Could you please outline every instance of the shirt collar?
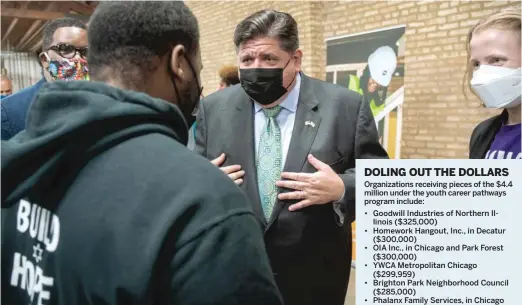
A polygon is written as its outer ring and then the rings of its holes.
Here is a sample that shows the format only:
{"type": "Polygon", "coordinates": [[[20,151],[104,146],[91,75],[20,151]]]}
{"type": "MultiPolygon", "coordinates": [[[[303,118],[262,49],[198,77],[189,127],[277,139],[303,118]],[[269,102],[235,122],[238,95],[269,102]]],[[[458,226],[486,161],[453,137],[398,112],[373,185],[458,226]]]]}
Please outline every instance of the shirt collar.
{"type": "MultiPolygon", "coordinates": [[[[296,112],[299,96],[301,82],[301,78],[300,73],[297,73],[295,81],[295,85],[293,88],[285,98],[280,104],[280,106],[294,113],[296,112]]],[[[258,103],[254,103],[254,105],[255,113],[259,112],[262,108],[258,103]]]]}

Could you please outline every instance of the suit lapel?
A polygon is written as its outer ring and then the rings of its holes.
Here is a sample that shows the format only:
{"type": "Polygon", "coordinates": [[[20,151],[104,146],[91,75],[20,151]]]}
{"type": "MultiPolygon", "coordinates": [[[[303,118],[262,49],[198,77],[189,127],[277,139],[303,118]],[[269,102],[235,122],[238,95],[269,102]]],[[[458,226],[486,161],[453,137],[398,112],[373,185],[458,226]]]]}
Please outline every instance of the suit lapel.
{"type": "Polygon", "coordinates": [[[257,172],[255,162],[255,144],[254,121],[254,113],[253,104],[241,88],[237,93],[239,97],[235,106],[235,114],[233,120],[233,127],[232,131],[235,136],[232,136],[234,143],[232,147],[232,151],[229,152],[236,161],[234,164],[240,164],[245,172],[244,181],[241,187],[245,190],[253,206],[254,211],[257,217],[266,225],[266,220],[262,211],[258,188],[257,177],[257,172]]]}
{"type": "MultiPolygon", "coordinates": [[[[321,120],[321,116],[318,112],[318,101],[313,93],[309,79],[305,75],[301,73],[301,81],[299,97],[296,115],[293,128],[291,140],[287,154],[286,161],[283,172],[301,172],[306,161],[318,131],[321,120]]],[[[275,206],[266,230],[267,230],[278,216],[284,206],[284,202],[278,200],[275,206]]]]}

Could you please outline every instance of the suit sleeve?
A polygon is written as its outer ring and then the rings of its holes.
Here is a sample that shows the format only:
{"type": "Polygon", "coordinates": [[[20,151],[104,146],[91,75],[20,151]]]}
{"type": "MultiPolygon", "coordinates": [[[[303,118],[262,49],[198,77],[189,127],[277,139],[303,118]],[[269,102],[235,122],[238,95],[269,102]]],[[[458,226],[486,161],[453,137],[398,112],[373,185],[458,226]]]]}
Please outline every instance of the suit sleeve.
{"type": "MultiPolygon", "coordinates": [[[[389,159],[388,154],[379,142],[379,137],[374,118],[368,103],[363,102],[361,98],[356,124],[356,128],[354,146],[354,164],[356,159],[389,159]]],[[[356,183],[355,179],[356,173],[356,168],[350,168],[342,174],[340,176],[344,183],[345,187],[345,192],[343,198],[339,201],[345,214],[344,220],[351,222],[355,221],[355,187],[356,183]]]]}
{"type": "Polygon", "coordinates": [[[202,99],[196,120],[195,141],[194,152],[207,158],[207,151],[206,142],[207,130],[205,115],[205,104],[202,99]]]}
{"type": "MultiPolygon", "coordinates": [[[[282,305],[282,299],[276,286],[264,245],[261,229],[253,213],[245,213],[229,216],[184,244],[180,249],[176,251],[172,265],[173,274],[170,283],[170,289],[173,300],[172,304],[201,305],[221,304],[236,305],[282,305]]],[[[219,196],[224,200],[247,200],[246,197],[229,194],[226,196],[219,196]]],[[[212,204],[219,205],[219,201],[212,204]]]]}

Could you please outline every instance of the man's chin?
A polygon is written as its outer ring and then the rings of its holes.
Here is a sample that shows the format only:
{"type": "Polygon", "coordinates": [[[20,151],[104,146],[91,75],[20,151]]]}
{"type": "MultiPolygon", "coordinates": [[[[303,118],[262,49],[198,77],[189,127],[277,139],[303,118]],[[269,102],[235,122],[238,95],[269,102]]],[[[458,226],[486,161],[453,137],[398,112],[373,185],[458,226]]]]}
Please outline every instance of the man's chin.
{"type": "Polygon", "coordinates": [[[279,100],[274,102],[270,104],[265,105],[255,102],[263,108],[268,109],[272,108],[282,103],[283,100],[281,99],[279,100]]]}

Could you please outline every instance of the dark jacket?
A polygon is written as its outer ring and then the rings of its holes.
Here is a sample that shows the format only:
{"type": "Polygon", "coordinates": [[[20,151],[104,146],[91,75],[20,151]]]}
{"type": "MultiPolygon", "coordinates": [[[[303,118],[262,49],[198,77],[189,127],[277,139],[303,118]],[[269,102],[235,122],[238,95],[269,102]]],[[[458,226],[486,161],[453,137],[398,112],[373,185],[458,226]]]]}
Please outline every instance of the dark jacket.
{"type": "Polygon", "coordinates": [[[46,83],[45,79],[42,79],[34,85],[23,89],[21,91],[2,99],[0,104],[1,108],[1,140],[8,140],[21,131],[25,129],[27,114],[32,101],[41,88],[46,83]]]}
{"type": "Polygon", "coordinates": [[[470,139],[469,154],[469,159],[484,159],[491,145],[494,140],[496,135],[502,126],[507,120],[508,116],[507,110],[504,110],[501,114],[490,118],[484,121],[477,125],[473,131],[470,139]]]}
{"type": "Polygon", "coordinates": [[[265,242],[275,277],[286,305],[339,305],[344,304],[351,266],[352,237],[350,224],[355,218],[355,159],[387,159],[387,153],[379,143],[376,126],[368,103],[362,102],[362,96],[345,88],[302,75],[300,91],[293,131],[283,171],[312,173],[318,171],[306,160],[309,153],[330,166],[343,180],[345,187],[345,195],[341,203],[345,216],[344,226],[339,226],[332,204],[315,205],[293,212],[288,210],[289,206],[297,201],[276,201],[270,221],[266,221],[262,211],[259,195],[255,162],[255,144],[253,103],[239,84],[232,86],[206,97],[199,108],[195,151],[211,160],[223,153],[227,156],[224,166],[239,164],[245,172],[244,181],[241,187],[249,197],[258,218],[265,228],[265,242]],[[314,126],[306,125],[307,121],[313,122],[314,126]]]}
{"type": "Polygon", "coordinates": [[[281,304],[262,240],[262,232],[245,195],[217,168],[185,147],[188,131],[180,110],[175,106],[141,93],[120,90],[101,83],[77,81],[73,82],[53,82],[42,89],[32,105],[26,130],[2,144],[2,296],[2,304],[23,304],[36,303],[73,305],[78,304],[281,304]],[[34,275],[41,285],[28,285],[33,279],[34,275]]]}

